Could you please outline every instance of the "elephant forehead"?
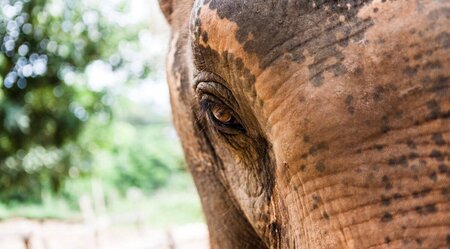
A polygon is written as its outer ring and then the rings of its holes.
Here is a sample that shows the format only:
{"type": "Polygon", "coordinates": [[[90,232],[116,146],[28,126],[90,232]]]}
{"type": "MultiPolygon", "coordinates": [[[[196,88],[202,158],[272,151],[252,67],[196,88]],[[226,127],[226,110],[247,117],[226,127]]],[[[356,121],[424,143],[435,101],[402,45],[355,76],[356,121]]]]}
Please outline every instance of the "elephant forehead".
{"type": "Polygon", "coordinates": [[[194,14],[191,20],[191,30],[194,53],[194,61],[198,67],[207,66],[206,70],[218,73],[220,67],[223,67],[230,63],[236,63],[230,61],[238,58],[240,63],[244,63],[247,68],[251,69],[252,64],[257,66],[257,67],[253,67],[252,73],[256,75],[258,68],[258,58],[244,50],[243,43],[236,39],[239,28],[238,24],[228,19],[221,18],[217,10],[209,8],[209,5],[197,4],[194,10],[194,14]]]}
{"type": "MultiPolygon", "coordinates": [[[[359,1],[352,4],[348,1],[219,1],[207,0],[196,4],[195,14],[196,28],[200,28],[202,32],[194,33],[202,54],[219,54],[220,62],[206,58],[202,64],[208,64],[212,72],[220,72],[221,66],[216,64],[225,62],[236,65],[233,70],[226,70],[238,80],[228,80],[234,77],[225,77],[234,90],[243,88],[245,93],[249,93],[253,108],[263,112],[263,117],[268,117],[268,124],[285,116],[286,110],[292,110],[294,100],[300,100],[311,108],[319,106],[323,112],[328,107],[331,114],[339,105],[335,102],[352,104],[352,91],[362,96],[369,95],[368,90],[377,89],[377,85],[395,83],[397,88],[405,87],[417,71],[401,59],[411,53],[415,56],[424,48],[412,46],[422,43],[421,47],[438,45],[439,41],[434,39],[445,37],[446,32],[439,34],[447,26],[437,23],[443,21],[448,9],[440,7],[448,3],[436,1],[411,3],[400,1],[359,1]]],[[[375,108],[367,103],[358,107],[369,110],[375,108]]]]}
{"type": "Polygon", "coordinates": [[[330,71],[336,76],[346,74],[346,68],[342,63],[345,58],[343,51],[352,41],[356,42],[362,40],[366,31],[373,25],[371,17],[359,18],[358,14],[363,7],[369,5],[369,1],[260,1],[203,0],[195,3],[191,20],[191,30],[194,53],[194,61],[197,67],[203,70],[216,73],[227,81],[236,92],[242,90],[256,109],[260,109],[267,99],[285,99],[285,95],[291,91],[281,91],[281,95],[275,98],[274,93],[285,85],[292,87],[297,84],[306,84],[317,87],[325,83],[325,73],[330,71]],[[296,84],[286,84],[288,81],[296,84]]]}
{"type": "Polygon", "coordinates": [[[345,34],[353,33],[361,34],[364,29],[370,26],[370,20],[357,20],[356,16],[360,8],[372,1],[357,0],[335,1],[309,1],[304,0],[286,1],[266,1],[260,0],[250,1],[217,0],[205,0],[197,3],[198,10],[206,8],[220,17],[216,20],[225,20],[235,23],[237,28],[232,33],[224,27],[221,31],[228,36],[232,35],[242,46],[247,53],[257,55],[260,69],[265,69],[285,54],[289,54],[290,58],[297,62],[303,62],[303,54],[306,49],[312,50],[335,43],[345,34]],[[314,46],[309,45],[314,42],[314,46]]]}

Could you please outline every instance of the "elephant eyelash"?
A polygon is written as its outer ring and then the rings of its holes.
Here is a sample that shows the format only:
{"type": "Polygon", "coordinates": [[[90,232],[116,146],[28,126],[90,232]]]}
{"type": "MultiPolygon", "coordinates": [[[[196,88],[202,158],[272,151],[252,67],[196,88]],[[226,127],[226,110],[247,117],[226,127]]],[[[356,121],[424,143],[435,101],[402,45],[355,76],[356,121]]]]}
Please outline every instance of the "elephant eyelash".
{"type": "MultiPolygon", "coordinates": [[[[207,99],[202,99],[200,102],[200,110],[202,114],[205,115],[210,108],[215,105],[217,105],[211,101],[207,99]]],[[[205,116],[201,116],[203,117],[205,116]]]]}
{"type": "Polygon", "coordinates": [[[211,108],[217,104],[212,104],[214,103],[209,100],[203,99],[200,102],[200,112],[199,119],[204,119],[208,118],[208,113],[211,108]]]}

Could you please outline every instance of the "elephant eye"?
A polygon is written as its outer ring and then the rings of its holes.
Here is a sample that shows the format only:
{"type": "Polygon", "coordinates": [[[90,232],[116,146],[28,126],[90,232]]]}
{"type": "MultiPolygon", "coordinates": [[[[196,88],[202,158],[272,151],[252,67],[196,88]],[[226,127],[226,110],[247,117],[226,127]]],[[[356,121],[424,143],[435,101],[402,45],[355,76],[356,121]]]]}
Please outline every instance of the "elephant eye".
{"type": "Polygon", "coordinates": [[[201,102],[201,109],[203,113],[205,113],[208,119],[217,130],[223,133],[228,134],[239,134],[244,132],[245,130],[244,128],[238,120],[233,110],[225,105],[221,103],[214,102],[204,98],[201,102]]]}
{"type": "Polygon", "coordinates": [[[231,122],[235,120],[232,111],[223,107],[217,106],[215,106],[211,108],[211,112],[214,118],[218,121],[224,124],[230,123],[231,122]]]}

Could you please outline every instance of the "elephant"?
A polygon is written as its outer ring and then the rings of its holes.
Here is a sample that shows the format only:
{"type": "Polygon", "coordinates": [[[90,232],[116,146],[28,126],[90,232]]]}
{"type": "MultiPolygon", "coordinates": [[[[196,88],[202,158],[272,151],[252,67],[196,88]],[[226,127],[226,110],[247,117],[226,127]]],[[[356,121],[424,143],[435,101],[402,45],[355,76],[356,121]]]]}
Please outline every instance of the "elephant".
{"type": "Polygon", "coordinates": [[[187,163],[199,194],[209,231],[210,246],[214,249],[365,248],[450,248],[450,1],[446,0],[215,0],[159,0],[160,7],[171,28],[170,46],[166,63],[167,78],[174,124],[181,141],[187,163]]]}

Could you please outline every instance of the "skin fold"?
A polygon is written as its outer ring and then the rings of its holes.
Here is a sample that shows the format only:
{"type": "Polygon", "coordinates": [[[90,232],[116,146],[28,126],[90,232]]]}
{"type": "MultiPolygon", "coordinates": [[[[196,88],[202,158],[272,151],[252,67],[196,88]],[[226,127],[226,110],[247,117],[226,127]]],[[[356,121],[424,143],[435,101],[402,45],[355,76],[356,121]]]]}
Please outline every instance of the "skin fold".
{"type": "Polygon", "coordinates": [[[339,0],[335,1],[315,0],[270,1],[264,0],[160,0],[161,8],[172,28],[171,46],[167,61],[167,75],[174,122],[182,143],[189,167],[200,195],[210,233],[211,248],[225,249],[264,248],[284,249],[291,248],[449,248],[450,241],[450,1],[442,0],[339,0]]]}

